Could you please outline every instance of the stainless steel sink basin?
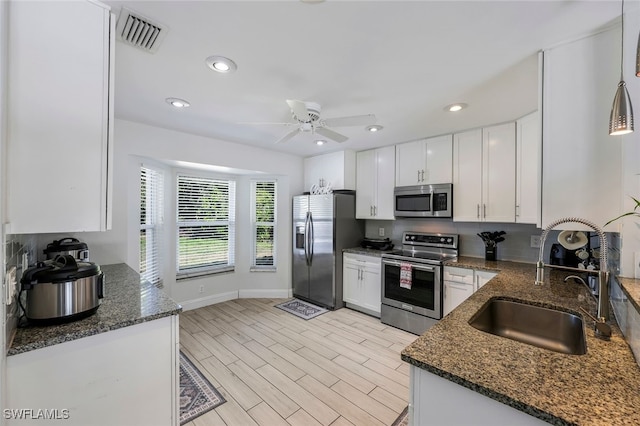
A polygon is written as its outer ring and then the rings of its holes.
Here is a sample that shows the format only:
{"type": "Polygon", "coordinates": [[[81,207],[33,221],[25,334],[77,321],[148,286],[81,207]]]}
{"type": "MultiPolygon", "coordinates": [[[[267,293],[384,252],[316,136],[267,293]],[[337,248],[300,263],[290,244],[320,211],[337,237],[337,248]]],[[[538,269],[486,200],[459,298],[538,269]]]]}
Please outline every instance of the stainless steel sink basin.
{"type": "Polygon", "coordinates": [[[542,348],[566,354],[581,355],[586,353],[586,342],[582,318],[578,315],[563,311],[536,306],[523,302],[495,298],[488,301],[470,320],[469,324],[478,330],[542,348]]]}

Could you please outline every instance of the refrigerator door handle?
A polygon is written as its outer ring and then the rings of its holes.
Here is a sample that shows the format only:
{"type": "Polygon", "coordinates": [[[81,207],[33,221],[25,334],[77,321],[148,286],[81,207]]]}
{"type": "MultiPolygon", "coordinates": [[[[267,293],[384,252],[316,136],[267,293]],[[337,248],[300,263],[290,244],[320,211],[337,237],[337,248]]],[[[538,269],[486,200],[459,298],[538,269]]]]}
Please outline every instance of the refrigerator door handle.
{"type": "Polygon", "coordinates": [[[311,265],[313,260],[314,250],[314,229],[312,213],[310,211],[309,213],[310,234],[309,255],[309,265],[311,265]]]}
{"type": "Polygon", "coordinates": [[[309,253],[308,249],[309,245],[309,235],[310,237],[309,226],[310,222],[309,221],[310,216],[310,212],[306,212],[305,225],[305,240],[304,247],[305,261],[308,267],[310,264],[309,253]]]}

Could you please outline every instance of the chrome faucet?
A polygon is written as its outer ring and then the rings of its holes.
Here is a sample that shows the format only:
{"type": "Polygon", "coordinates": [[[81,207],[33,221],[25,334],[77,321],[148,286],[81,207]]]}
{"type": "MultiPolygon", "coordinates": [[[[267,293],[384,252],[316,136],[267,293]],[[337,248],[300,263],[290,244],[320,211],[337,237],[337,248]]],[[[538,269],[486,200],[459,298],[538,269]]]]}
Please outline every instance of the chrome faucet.
{"type": "Polygon", "coordinates": [[[608,250],[606,237],[602,229],[593,223],[587,220],[575,217],[568,217],[559,219],[549,224],[543,231],[541,235],[540,244],[539,257],[536,266],[536,276],[535,285],[544,285],[544,270],[545,266],[553,268],[576,271],[583,273],[598,273],[599,281],[599,289],[598,310],[597,314],[598,320],[604,322],[609,320],[609,301],[608,282],[609,278],[607,254],[608,250]],[[562,266],[552,265],[545,265],[543,261],[543,255],[544,245],[549,231],[559,225],[566,223],[578,223],[590,227],[598,235],[600,242],[599,271],[594,271],[562,266]]]}

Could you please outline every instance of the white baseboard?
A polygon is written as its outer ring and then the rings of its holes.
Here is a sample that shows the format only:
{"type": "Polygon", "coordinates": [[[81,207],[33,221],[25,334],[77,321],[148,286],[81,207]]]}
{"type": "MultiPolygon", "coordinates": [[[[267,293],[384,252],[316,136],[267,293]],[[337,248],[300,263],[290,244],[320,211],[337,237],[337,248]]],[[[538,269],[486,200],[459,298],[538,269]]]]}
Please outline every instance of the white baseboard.
{"type": "Polygon", "coordinates": [[[214,304],[232,300],[238,299],[238,291],[231,291],[233,292],[228,292],[209,296],[193,300],[178,303],[183,307],[183,311],[187,311],[207,306],[214,304]]]}
{"type": "Polygon", "coordinates": [[[292,289],[246,289],[244,290],[239,290],[238,294],[240,298],[288,298],[292,297],[292,289]]]}

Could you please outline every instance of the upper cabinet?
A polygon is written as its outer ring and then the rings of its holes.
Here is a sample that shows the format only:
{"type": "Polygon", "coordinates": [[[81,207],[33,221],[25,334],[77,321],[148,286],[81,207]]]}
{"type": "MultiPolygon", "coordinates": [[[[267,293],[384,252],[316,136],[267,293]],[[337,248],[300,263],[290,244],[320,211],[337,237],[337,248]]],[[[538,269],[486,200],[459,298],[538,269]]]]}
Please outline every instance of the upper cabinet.
{"type": "Polygon", "coordinates": [[[355,152],[351,150],[346,150],[337,152],[310,157],[304,159],[304,191],[311,191],[312,184],[321,187],[325,187],[329,186],[333,189],[341,189],[356,190],[356,165],[355,152]]]}
{"type": "MultiPolygon", "coordinates": [[[[608,135],[608,123],[612,102],[620,75],[620,27],[612,29],[544,51],[543,88],[542,226],[545,227],[555,220],[566,217],[581,217],[601,226],[620,214],[622,179],[622,137],[608,135]]],[[[588,229],[574,223],[569,223],[557,227],[557,229],[588,229]]]]}
{"type": "Polygon", "coordinates": [[[114,23],[108,7],[93,1],[51,2],[16,2],[9,4],[9,22],[7,128],[7,217],[10,233],[39,233],[107,230],[110,226],[111,194],[110,176],[113,116],[113,71],[114,23]]]}
{"type": "Polygon", "coordinates": [[[540,114],[536,111],[516,121],[517,128],[516,137],[517,142],[516,151],[516,200],[515,221],[519,223],[540,224],[541,202],[540,182],[541,166],[540,162],[541,154],[541,131],[540,114]]]}
{"type": "Polygon", "coordinates": [[[357,152],[356,157],[356,219],[371,219],[394,220],[394,209],[395,163],[395,146],[388,146],[381,148],[357,152]]]}
{"type": "Polygon", "coordinates": [[[396,145],[396,186],[426,185],[433,184],[452,183],[452,135],[444,135],[419,141],[404,143],[396,145]]]}
{"type": "Polygon", "coordinates": [[[482,129],[478,129],[454,135],[453,158],[453,169],[454,221],[462,221],[475,222],[481,221],[494,222],[515,222],[516,172],[516,127],[514,122],[482,129]]]}

